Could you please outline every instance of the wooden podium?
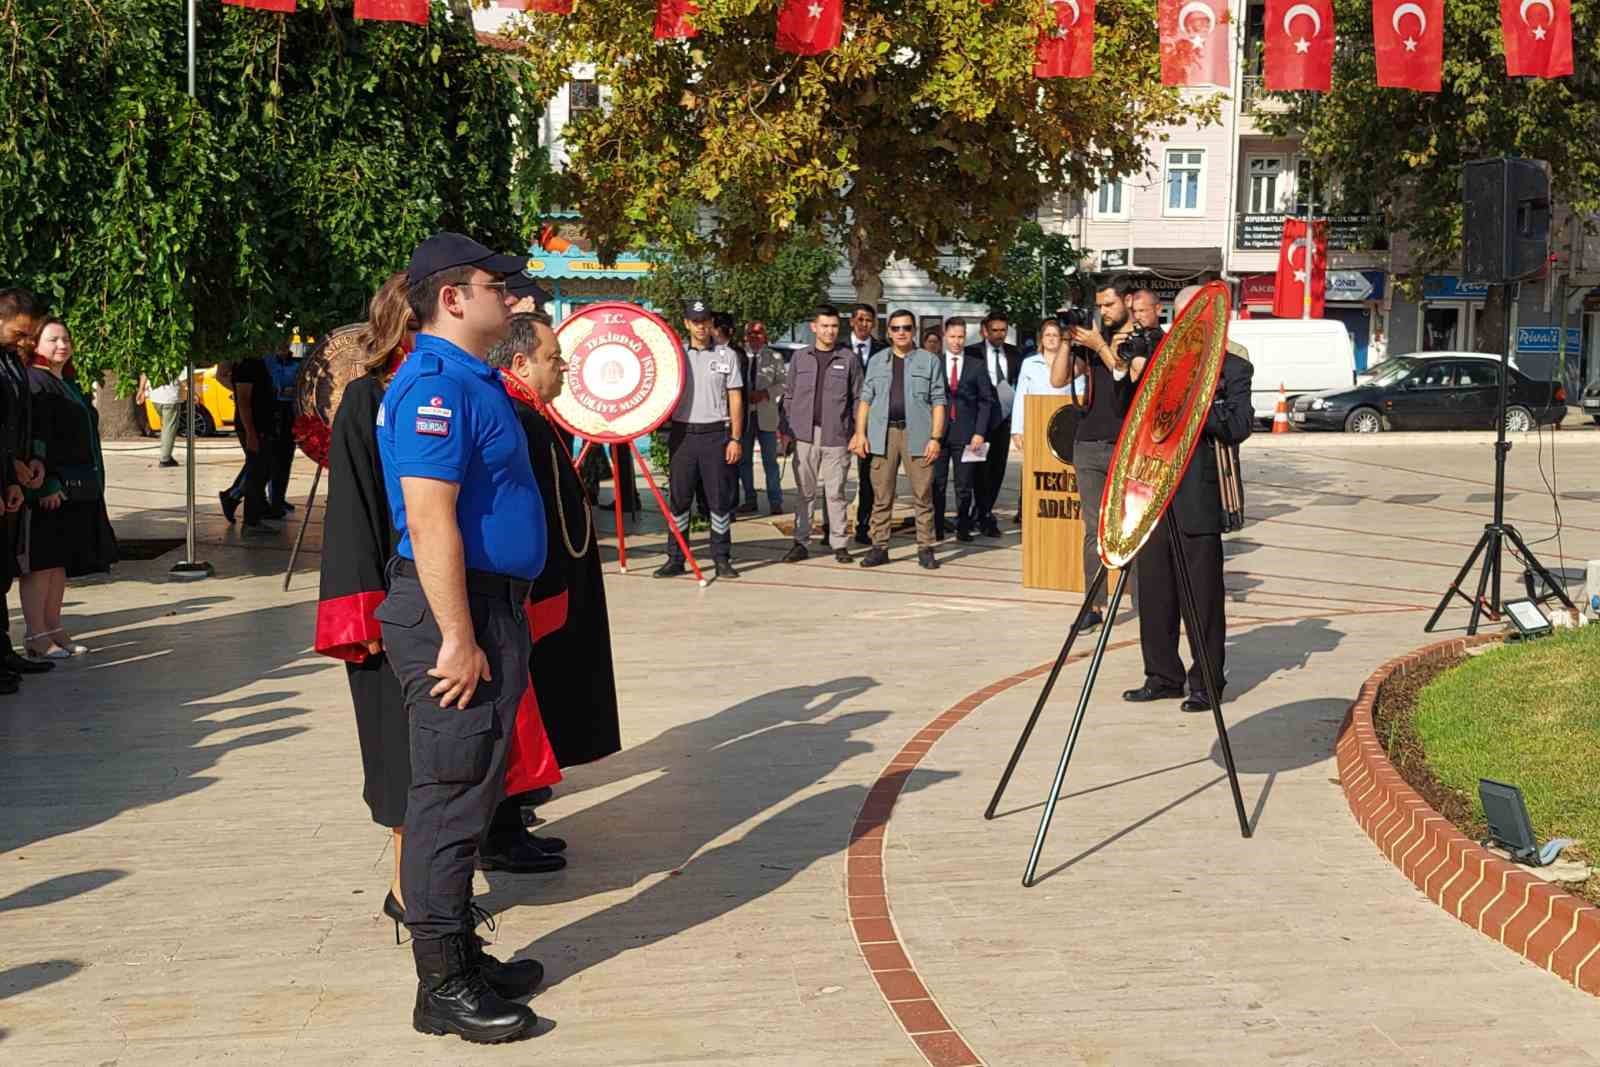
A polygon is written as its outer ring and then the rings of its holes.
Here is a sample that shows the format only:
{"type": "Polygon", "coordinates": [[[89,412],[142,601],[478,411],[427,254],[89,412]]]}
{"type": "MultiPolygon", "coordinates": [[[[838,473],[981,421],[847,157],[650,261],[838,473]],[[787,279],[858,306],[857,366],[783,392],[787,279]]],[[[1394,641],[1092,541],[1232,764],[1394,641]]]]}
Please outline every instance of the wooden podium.
{"type": "Polygon", "coordinates": [[[1023,586],[1083,593],[1086,587],[1082,550],[1084,527],[1076,475],[1072,466],[1059,460],[1050,447],[1047,433],[1051,417],[1073,401],[1069,396],[1026,395],[1022,485],[1023,586]]]}

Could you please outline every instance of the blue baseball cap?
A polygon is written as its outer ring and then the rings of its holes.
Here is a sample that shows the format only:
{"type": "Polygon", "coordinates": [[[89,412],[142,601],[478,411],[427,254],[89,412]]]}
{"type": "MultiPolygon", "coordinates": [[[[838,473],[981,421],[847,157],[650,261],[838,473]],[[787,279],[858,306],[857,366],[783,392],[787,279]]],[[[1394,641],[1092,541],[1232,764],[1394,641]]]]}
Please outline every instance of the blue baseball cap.
{"type": "Polygon", "coordinates": [[[480,243],[464,235],[451,232],[439,232],[420,243],[411,256],[407,271],[408,285],[416,285],[429,276],[445,270],[464,266],[477,267],[487,272],[504,276],[521,272],[526,264],[526,258],[496,253],[480,243]]]}

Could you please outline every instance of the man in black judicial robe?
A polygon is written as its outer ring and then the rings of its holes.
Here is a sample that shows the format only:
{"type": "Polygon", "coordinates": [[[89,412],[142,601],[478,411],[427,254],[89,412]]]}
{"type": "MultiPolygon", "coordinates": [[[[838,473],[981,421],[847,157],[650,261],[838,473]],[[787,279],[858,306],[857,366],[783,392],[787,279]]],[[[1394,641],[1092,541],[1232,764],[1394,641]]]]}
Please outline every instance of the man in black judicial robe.
{"type": "Polygon", "coordinates": [[[533,470],[544,498],[549,546],[545,568],[532,587],[534,642],[530,670],[546,733],[559,765],[564,768],[597,760],[621,750],[621,739],[609,623],[598,542],[589,503],[577,471],[543,407],[561,392],[565,367],[555,335],[543,314],[513,314],[506,339],[487,355],[487,363],[499,369],[527,438],[533,470]]]}
{"type": "Polygon", "coordinates": [[[1199,656],[1208,656],[1219,688],[1225,686],[1224,663],[1226,629],[1222,539],[1225,524],[1215,447],[1235,447],[1252,433],[1251,382],[1254,368],[1247,360],[1230,352],[1224,356],[1220,379],[1195,455],[1177,488],[1168,512],[1134,560],[1139,591],[1139,625],[1146,680],[1140,688],[1124,692],[1124,699],[1138,702],[1183,696],[1186,677],[1189,695],[1180,707],[1187,712],[1210,711],[1210,701],[1199,656]],[[1178,575],[1172,554],[1175,539],[1184,555],[1193,587],[1200,632],[1187,634],[1192,663],[1186,672],[1178,653],[1178,637],[1181,609],[1178,575]],[[1173,519],[1183,534],[1173,534],[1173,519]]]}

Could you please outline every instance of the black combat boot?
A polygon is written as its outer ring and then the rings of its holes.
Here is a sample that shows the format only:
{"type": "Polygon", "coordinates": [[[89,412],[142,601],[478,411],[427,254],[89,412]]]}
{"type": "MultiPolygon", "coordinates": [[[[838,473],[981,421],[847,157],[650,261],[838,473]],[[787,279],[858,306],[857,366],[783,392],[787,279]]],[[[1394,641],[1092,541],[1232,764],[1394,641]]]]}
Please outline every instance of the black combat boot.
{"type": "Polygon", "coordinates": [[[492,933],[496,927],[496,920],[490,912],[475,903],[469,903],[469,922],[465,927],[472,963],[497,994],[508,1000],[528,996],[542,983],[544,972],[542,964],[534,960],[515,960],[503,962],[485,952],[485,942],[475,932],[475,926],[482,924],[492,933]]]}
{"type": "Polygon", "coordinates": [[[479,950],[470,934],[458,934],[445,938],[413,941],[413,948],[419,983],[413,1015],[414,1029],[421,1033],[437,1035],[455,1034],[473,1043],[501,1043],[531,1035],[539,1020],[531,1009],[508,1001],[493,990],[476,961],[479,950]]]}

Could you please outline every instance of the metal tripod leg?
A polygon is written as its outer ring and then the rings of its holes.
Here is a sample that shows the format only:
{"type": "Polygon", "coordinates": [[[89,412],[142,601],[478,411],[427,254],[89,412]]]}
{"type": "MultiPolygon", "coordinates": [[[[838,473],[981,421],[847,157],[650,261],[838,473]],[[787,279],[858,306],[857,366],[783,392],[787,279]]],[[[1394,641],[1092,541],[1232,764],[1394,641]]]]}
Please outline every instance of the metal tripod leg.
{"type": "Polygon", "coordinates": [[[1576,610],[1574,603],[1566,594],[1563,585],[1557,583],[1553,576],[1531,551],[1521,537],[1519,532],[1513,527],[1508,525],[1504,527],[1506,536],[1509,536],[1516,546],[1520,556],[1530,568],[1543,580],[1545,584],[1569,610],[1576,610]]]}
{"type": "Polygon", "coordinates": [[[318,463],[305,507],[305,512],[288,561],[283,583],[283,590],[287,592],[294,571],[298,555],[301,549],[316,498],[318,488],[324,468],[318,463]]]}
{"type": "Polygon", "coordinates": [[[1034,885],[1036,871],[1044,843],[1084,719],[1124,590],[1131,571],[1126,568],[1120,571],[1108,605],[1105,622],[1096,642],[1068,735],[1044,809],[1022,881],[1024,888],[1034,885]]]}
{"type": "Polygon", "coordinates": [[[1461,592],[1461,585],[1484,550],[1488,539],[1487,527],[1485,534],[1481,536],[1475,547],[1442,597],[1424,628],[1425,632],[1431,632],[1453,597],[1460,596],[1465,600],[1465,594],[1461,592]]]}
{"type": "Polygon", "coordinates": [[[1055,661],[985,812],[985,819],[994,819],[998,805],[1057,680],[1085,618],[1105,582],[1106,568],[1102,564],[1085,592],[1083,603],[1071,626],[1055,661]]]}
{"type": "Polygon", "coordinates": [[[1187,560],[1182,548],[1182,528],[1170,508],[1165,519],[1168,524],[1168,540],[1179,582],[1179,599],[1186,630],[1191,636],[1193,649],[1197,652],[1236,809],[1242,837],[1248,838],[1252,836],[1220,703],[1221,682],[1207,652],[1199,624],[1199,614],[1187,560]]]}

